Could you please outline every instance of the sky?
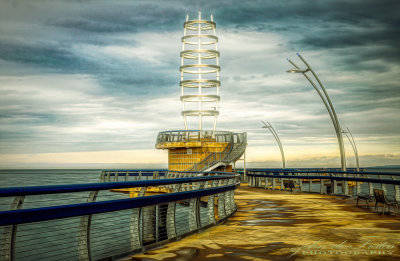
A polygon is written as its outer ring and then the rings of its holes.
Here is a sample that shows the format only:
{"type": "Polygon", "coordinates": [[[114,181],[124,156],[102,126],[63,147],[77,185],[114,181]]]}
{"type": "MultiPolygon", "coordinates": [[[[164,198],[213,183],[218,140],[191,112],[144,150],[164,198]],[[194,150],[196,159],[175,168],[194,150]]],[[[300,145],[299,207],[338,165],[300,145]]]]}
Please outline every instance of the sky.
{"type": "MultiPolygon", "coordinates": [[[[351,130],[358,148],[361,167],[389,165],[400,165],[400,18],[398,14],[400,2],[395,0],[324,0],[202,1],[171,0],[167,1],[107,1],[101,0],[91,1],[1,0],[0,5],[0,168],[119,168],[167,166],[167,152],[154,148],[158,131],[183,129],[180,99],[179,74],[181,42],[186,14],[195,19],[199,8],[207,19],[212,14],[216,23],[221,70],[221,101],[217,129],[248,133],[247,165],[251,167],[281,167],[279,149],[272,135],[262,127],[261,120],[271,122],[280,137],[286,156],[286,167],[340,167],[339,151],[334,129],[324,105],[316,92],[302,75],[285,73],[293,67],[285,59],[289,58],[304,68],[296,53],[300,53],[309,62],[324,84],[336,110],[341,126],[351,130]]],[[[355,167],[354,155],[349,142],[345,140],[346,158],[348,167],[355,167]]]]}

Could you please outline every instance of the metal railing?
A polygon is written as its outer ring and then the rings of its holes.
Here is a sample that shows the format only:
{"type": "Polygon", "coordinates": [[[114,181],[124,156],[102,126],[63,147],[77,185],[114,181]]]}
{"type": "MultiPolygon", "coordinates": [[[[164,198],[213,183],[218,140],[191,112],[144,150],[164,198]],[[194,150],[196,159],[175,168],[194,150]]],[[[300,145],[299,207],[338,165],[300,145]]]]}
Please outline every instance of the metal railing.
{"type": "Polygon", "coordinates": [[[218,164],[223,164],[227,165],[238,160],[243,154],[246,148],[247,142],[247,133],[233,133],[232,136],[231,141],[222,152],[216,152],[211,154],[200,162],[193,165],[188,171],[203,171],[212,168],[217,167],[218,164]]]}
{"type": "Polygon", "coordinates": [[[190,168],[189,167],[188,171],[202,171],[214,165],[219,162],[222,162],[228,157],[231,152],[233,148],[233,144],[231,141],[222,152],[215,152],[211,154],[204,159],[200,162],[195,164],[190,168]]]}
{"type": "Polygon", "coordinates": [[[262,187],[266,189],[284,189],[284,180],[294,180],[298,188],[303,191],[325,194],[340,195],[352,197],[361,194],[367,194],[373,197],[373,190],[377,188],[382,189],[387,194],[392,196],[398,201],[400,201],[400,173],[390,172],[367,172],[324,170],[310,170],[278,169],[247,169],[246,173],[251,187],[262,187]]]}
{"type": "Polygon", "coordinates": [[[127,181],[143,180],[154,179],[158,179],[164,177],[168,174],[168,170],[166,169],[137,169],[133,170],[103,170],[101,173],[100,178],[100,182],[106,182],[127,181]]]}
{"type": "MultiPolygon", "coordinates": [[[[109,260],[146,250],[183,237],[223,221],[236,211],[233,194],[239,183],[237,174],[217,172],[210,173],[198,172],[168,172],[159,169],[157,179],[66,185],[0,188],[0,232],[2,236],[0,256],[4,260],[109,260]],[[127,194],[111,192],[110,190],[140,188],[137,197],[128,198],[127,194]],[[170,187],[171,193],[148,195],[147,188],[170,187]],[[4,210],[7,205],[10,210],[4,210]]],[[[103,172],[101,176],[104,182],[108,177],[135,176],[135,170],[124,170],[126,171],[103,172]]]]}
{"type": "Polygon", "coordinates": [[[203,141],[226,142],[233,142],[233,137],[236,133],[225,131],[210,131],[188,130],[183,130],[181,131],[178,130],[174,131],[163,131],[158,134],[156,144],[167,142],[190,142],[203,141]]]}

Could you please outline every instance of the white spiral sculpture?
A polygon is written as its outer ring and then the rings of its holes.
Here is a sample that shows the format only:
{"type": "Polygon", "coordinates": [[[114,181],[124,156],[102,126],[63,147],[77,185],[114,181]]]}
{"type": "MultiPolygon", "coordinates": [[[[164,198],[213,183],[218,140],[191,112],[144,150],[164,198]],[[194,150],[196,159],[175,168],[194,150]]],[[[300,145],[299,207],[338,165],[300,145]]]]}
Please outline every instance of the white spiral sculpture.
{"type": "Polygon", "coordinates": [[[220,71],[219,60],[219,53],[217,50],[218,39],[216,35],[216,25],[211,14],[210,20],[202,20],[201,15],[201,11],[199,11],[198,20],[189,20],[188,14],[184,26],[184,35],[182,38],[181,64],[180,68],[181,78],[180,84],[181,90],[181,99],[183,106],[182,115],[184,119],[185,130],[188,130],[188,124],[187,117],[198,117],[198,128],[201,132],[203,128],[203,117],[209,116],[213,117],[213,131],[215,131],[218,113],[218,104],[220,99],[219,92],[220,84],[219,75],[220,71]]]}

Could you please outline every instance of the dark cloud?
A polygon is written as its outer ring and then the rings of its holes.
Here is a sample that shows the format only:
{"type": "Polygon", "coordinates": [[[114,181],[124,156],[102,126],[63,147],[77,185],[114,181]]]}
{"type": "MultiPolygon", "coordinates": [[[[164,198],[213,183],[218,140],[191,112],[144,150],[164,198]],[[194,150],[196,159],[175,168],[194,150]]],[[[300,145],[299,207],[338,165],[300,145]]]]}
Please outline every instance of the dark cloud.
{"type": "Polygon", "coordinates": [[[370,55],[396,63],[400,57],[400,52],[398,46],[400,39],[400,20],[397,12],[400,8],[400,2],[387,0],[383,1],[369,1],[359,0],[357,1],[325,1],[321,2],[311,1],[236,1],[228,6],[209,6],[215,10],[215,15],[218,19],[219,25],[242,30],[270,32],[280,32],[286,35],[296,35],[298,39],[291,41],[292,50],[308,50],[367,46],[372,44],[376,46],[375,50],[370,50],[370,55]]]}
{"type": "Polygon", "coordinates": [[[85,18],[77,17],[79,18],[64,18],[49,20],[46,25],[55,26],[70,28],[76,30],[80,30],[90,32],[102,33],[125,32],[136,32],[137,28],[128,24],[118,24],[106,21],[92,20],[85,18]]]}
{"type": "MultiPolygon", "coordinates": [[[[174,96],[179,104],[179,53],[183,22],[187,12],[194,20],[200,7],[205,18],[212,13],[217,24],[217,34],[225,32],[232,45],[225,52],[221,47],[222,115],[225,103],[237,104],[225,112],[226,118],[219,117],[219,127],[227,129],[237,128],[249,130],[249,143],[255,145],[266,138],[260,134],[260,118],[271,121],[283,138],[291,139],[289,143],[306,145],[310,143],[330,144],[334,133],[328,114],[317,94],[302,77],[282,73],[291,66],[284,60],[288,53],[306,52],[307,59],[315,68],[326,86],[343,125],[350,122],[353,133],[366,137],[373,134],[395,135],[385,141],[396,141],[399,126],[396,122],[398,109],[399,85],[398,66],[400,55],[398,44],[400,39],[398,10],[400,6],[398,1],[355,0],[351,1],[255,0],[189,1],[182,0],[160,1],[4,1],[0,3],[0,74],[6,78],[13,76],[45,75],[59,79],[61,74],[73,77],[77,74],[88,75],[95,83],[96,88],[78,91],[72,94],[67,92],[72,86],[61,81],[55,84],[66,97],[62,102],[52,101],[56,94],[47,98],[46,92],[52,90],[52,81],[39,96],[25,88],[5,79],[1,102],[0,148],[2,152],[49,152],[111,150],[153,147],[157,131],[175,124],[182,126],[179,112],[172,116],[172,109],[151,100],[174,96]],[[268,37],[248,43],[256,49],[234,49],[247,43],[235,40],[256,37],[258,32],[268,37]],[[106,123],[113,122],[133,124],[116,129],[106,123]],[[278,36],[273,47],[269,47],[269,36],[278,36]],[[159,127],[141,127],[135,126],[149,122],[159,127]],[[18,94],[9,93],[16,86],[21,89],[18,94]],[[171,38],[171,44],[161,42],[171,38]],[[332,74],[340,79],[329,79],[332,74]],[[101,121],[97,128],[88,130],[101,121]],[[269,48],[258,48],[264,44],[269,48]],[[322,138],[314,140],[308,136],[322,138]]],[[[34,86],[40,86],[43,82],[37,79],[34,86]]],[[[80,79],[70,82],[79,85],[80,79]]]]}
{"type": "Polygon", "coordinates": [[[365,59],[378,58],[390,59],[392,62],[395,58],[397,61],[400,57],[400,52],[398,47],[398,43],[400,40],[400,30],[398,27],[394,28],[380,28],[372,30],[367,27],[363,27],[359,28],[336,29],[320,31],[320,34],[312,34],[305,32],[305,37],[299,41],[295,42],[304,48],[309,49],[318,49],[322,48],[324,49],[337,48],[360,47],[373,45],[377,48],[363,57],[365,59]]]}
{"type": "Polygon", "coordinates": [[[83,70],[92,70],[96,68],[96,65],[87,61],[81,57],[77,56],[70,50],[70,46],[64,46],[47,42],[24,43],[19,41],[0,41],[0,59],[31,65],[39,66],[51,70],[58,71],[62,71],[66,73],[75,72],[79,72],[83,70]]]}
{"type": "Polygon", "coordinates": [[[182,25],[176,18],[180,16],[184,18],[184,11],[180,5],[171,5],[165,4],[161,6],[159,3],[153,3],[150,0],[148,3],[130,2],[119,2],[119,4],[100,3],[99,6],[88,5],[83,9],[79,11],[79,17],[75,13],[73,17],[60,17],[47,20],[47,25],[74,29],[92,33],[113,33],[147,31],[165,31],[174,30],[182,25]]]}

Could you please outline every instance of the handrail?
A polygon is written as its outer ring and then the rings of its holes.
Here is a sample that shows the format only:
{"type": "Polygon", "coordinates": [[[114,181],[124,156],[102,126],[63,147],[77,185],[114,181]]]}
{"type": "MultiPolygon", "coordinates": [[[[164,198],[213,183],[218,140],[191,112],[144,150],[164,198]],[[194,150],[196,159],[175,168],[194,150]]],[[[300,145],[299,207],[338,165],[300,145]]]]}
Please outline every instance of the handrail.
{"type": "MultiPolygon", "coordinates": [[[[10,210],[0,211],[0,227],[2,234],[0,260],[12,261],[17,260],[105,260],[119,258],[170,242],[223,222],[235,212],[234,190],[239,186],[239,174],[224,172],[188,172],[168,171],[168,179],[155,174],[152,180],[140,180],[134,181],[23,187],[0,188],[0,198],[2,205],[11,204],[10,210]],[[156,187],[156,189],[147,191],[147,187],[156,187]],[[102,247],[107,243],[107,248],[102,247]],[[20,242],[30,242],[25,244],[20,242]]],[[[132,170],[124,173],[132,172],[141,175],[140,171],[132,170]]],[[[117,170],[112,174],[116,176],[123,170],[117,170]]]]}
{"type": "Polygon", "coordinates": [[[279,173],[322,173],[327,174],[325,173],[338,174],[347,174],[368,175],[379,175],[400,176],[400,173],[394,172],[375,172],[365,171],[361,172],[353,171],[345,171],[325,170],[306,170],[286,169],[246,169],[247,172],[258,172],[279,173]]]}
{"type": "Polygon", "coordinates": [[[186,142],[201,141],[205,138],[210,138],[214,139],[218,142],[229,142],[230,138],[234,133],[227,131],[208,131],[189,130],[185,131],[163,131],[158,134],[156,144],[164,142],[186,142]]]}
{"type": "Polygon", "coordinates": [[[346,177],[332,176],[308,176],[306,175],[302,176],[294,175],[277,175],[257,174],[247,173],[247,176],[254,177],[263,177],[278,178],[299,179],[327,179],[341,181],[349,181],[364,182],[379,183],[396,185],[400,185],[400,180],[384,179],[363,178],[346,177]]]}
{"type": "Polygon", "coordinates": [[[310,170],[294,170],[272,169],[253,169],[245,171],[249,180],[250,187],[264,187],[266,190],[270,188],[284,190],[284,179],[293,179],[297,184],[301,192],[303,187],[303,182],[307,182],[308,192],[313,192],[317,189],[320,194],[329,194],[349,196],[356,196],[363,193],[372,196],[374,187],[378,186],[386,192],[393,195],[397,201],[400,201],[400,173],[390,172],[366,172],[344,171],[310,170]],[[340,185],[342,192],[339,192],[338,188],[340,185]]]}
{"type": "Polygon", "coordinates": [[[105,190],[124,188],[144,187],[155,186],[159,186],[173,184],[179,184],[200,181],[220,180],[223,179],[232,178],[232,175],[221,175],[217,176],[208,176],[194,177],[180,178],[166,179],[148,180],[144,180],[124,182],[110,182],[96,183],[80,184],[62,185],[40,186],[20,187],[0,188],[0,197],[20,196],[33,195],[54,194],[61,193],[80,192],[84,191],[105,190]]]}
{"type": "Polygon", "coordinates": [[[211,154],[204,159],[200,162],[195,164],[190,168],[187,170],[204,170],[219,162],[224,162],[222,163],[228,164],[235,160],[243,154],[247,143],[246,133],[242,133],[238,134],[233,134],[233,135],[237,135],[239,142],[235,143],[234,140],[233,136],[232,136],[231,141],[227,146],[222,152],[216,152],[211,154]],[[235,145],[239,145],[236,148],[235,145]],[[219,158],[216,156],[220,156],[219,158]],[[240,134],[241,138],[239,136],[240,134]]]}
{"type": "Polygon", "coordinates": [[[162,204],[180,200],[184,200],[196,197],[203,197],[218,193],[222,193],[236,188],[238,184],[219,187],[172,193],[143,197],[125,199],[106,201],[56,206],[30,209],[24,209],[9,211],[0,211],[0,226],[20,224],[51,220],[65,218],[103,213],[149,206],[156,204],[162,204]]]}
{"type": "MultiPolygon", "coordinates": [[[[195,171],[199,171],[203,170],[208,167],[212,165],[211,163],[219,161],[217,159],[217,155],[221,155],[225,154],[225,157],[222,159],[224,159],[230,155],[228,154],[232,151],[233,147],[233,142],[229,142],[229,143],[226,147],[222,152],[215,152],[211,154],[204,159],[200,162],[199,163],[195,163],[192,167],[188,169],[188,171],[195,170],[195,171]]],[[[219,160],[221,161],[221,157],[219,160]]]]}

